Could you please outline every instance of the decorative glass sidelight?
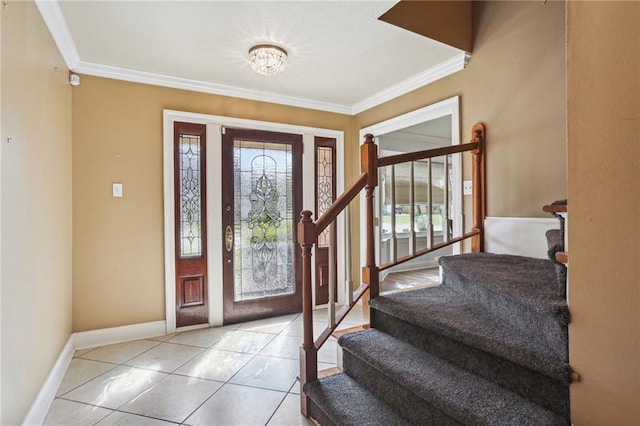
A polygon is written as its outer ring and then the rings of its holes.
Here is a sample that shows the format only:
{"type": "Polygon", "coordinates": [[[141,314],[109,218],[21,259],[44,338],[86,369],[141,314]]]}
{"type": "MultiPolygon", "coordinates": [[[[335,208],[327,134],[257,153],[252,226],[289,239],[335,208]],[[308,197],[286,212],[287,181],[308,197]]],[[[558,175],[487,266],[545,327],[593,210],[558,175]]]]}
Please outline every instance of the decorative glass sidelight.
{"type": "MultiPolygon", "coordinates": [[[[317,185],[317,218],[321,217],[329,208],[333,202],[333,191],[334,193],[333,183],[334,179],[333,174],[333,148],[320,146],[316,148],[317,165],[316,163],[317,177],[316,176],[317,185]]],[[[330,227],[327,227],[318,237],[318,247],[324,247],[329,245],[329,237],[330,227]]]]}
{"type": "Polygon", "coordinates": [[[294,219],[293,198],[293,164],[292,147],[288,144],[251,141],[236,139],[234,145],[234,300],[238,302],[273,296],[291,294],[295,291],[294,260],[295,248],[293,234],[294,219]]]}
{"type": "Polygon", "coordinates": [[[202,256],[203,252],[202,236],[202,198],[201,185],[202,181],[201,142],[199,135],[180,134],[178,150],[179,180],[179,258],[192,258],[202,256]]]}

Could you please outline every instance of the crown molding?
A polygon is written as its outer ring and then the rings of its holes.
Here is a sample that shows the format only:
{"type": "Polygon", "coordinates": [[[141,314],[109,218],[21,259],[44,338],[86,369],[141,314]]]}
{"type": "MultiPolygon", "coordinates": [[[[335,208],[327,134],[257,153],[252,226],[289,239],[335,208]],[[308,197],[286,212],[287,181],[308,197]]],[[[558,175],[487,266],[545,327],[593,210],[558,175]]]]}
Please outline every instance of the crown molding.
{"type": "Polygon", "coordinates": [[[160,74],[88,62],[80,61],[73,71],[78,73],[95,76],[173,88],[239,98],[266,102],[343,114],[351,114],[351,107],[349,106],[283,95],[243,88],[160,74]]]}
{"type": "Polygon", "coordinates": [[[59,5],[58,1],[44,0],[35,0],[35,3],[57,46],[68,68],[72,70],[77,66],[80,61],[80,57],[59,5]]]}
{"type": "Polygon", "coordinates": [[[440,63],[412,77],[379,92],[358,102],[352,106],[352,114],[354,115],[379,105],[390,100],[405,94],[464,69],[470,57],[469,53],[461,52],[447,60],[440,63]]]}
{"type": "Polygon", "coordinates": [[[463,52],[400,83],[392,86],[351,105],[338,104],[225,85],[114,66],[82,61],[80,57],[57,0],[34,0],[69,70],[82,74],[179,89],[266,102],[348,115],[354,115],[383,103],[464,69],[470,56],[463,52]]]}

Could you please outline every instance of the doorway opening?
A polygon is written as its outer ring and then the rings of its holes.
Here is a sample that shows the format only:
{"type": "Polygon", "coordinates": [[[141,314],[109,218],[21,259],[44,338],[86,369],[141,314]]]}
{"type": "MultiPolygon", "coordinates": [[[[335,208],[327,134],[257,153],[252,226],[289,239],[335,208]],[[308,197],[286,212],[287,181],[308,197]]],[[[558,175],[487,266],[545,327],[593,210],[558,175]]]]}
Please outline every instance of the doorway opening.
{"type": "MultiPolygon", "coordinates": [[[[447,156],[402,167],[387,167],[380,169],[379,183],[376,194],[376,255],[378,264],[384,264],[392,259],[408,255],[412,247],[419,250],[460,234],[463,230],[462,193],[462,166],[460,157],[447,156]],[[414,203],[413,223],[409,223],[410,203],[414,203]],[[413,186],[408,182],[413,179],[413,186]]],[[[431,149],[460,143],[459,126],[459,97],[454,97],[366,128],[361,130],[361,140],[367,132],[373,134],[381,156],[431,149]]],[[[437,275],[437,256],[460,253],[460,245],[456,244],[406,262],[384,271],[380,277],[382,290],[388,274],[413,272],[401,278],[390,280],[390,289],[411,288],[422,285],[433,285],[437,275]],[[414,279],[424,270],[424,280],[414,279]],[[410,281],[404,278],[411,276],[410,281]]],[[[365,252],[361,245],[361,254],[365,252]]]]}

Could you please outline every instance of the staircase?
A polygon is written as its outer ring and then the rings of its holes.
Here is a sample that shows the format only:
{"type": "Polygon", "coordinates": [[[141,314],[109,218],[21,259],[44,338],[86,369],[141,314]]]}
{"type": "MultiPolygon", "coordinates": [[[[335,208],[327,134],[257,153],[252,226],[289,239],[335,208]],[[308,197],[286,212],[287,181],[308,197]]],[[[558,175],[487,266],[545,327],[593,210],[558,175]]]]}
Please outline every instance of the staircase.
{"type": "MultiPolygon", "coordinates": [[[[450,147],[379,157],[372,135],[366,135],[361,150],[361,175],[332,205],[321,217],[313,222],[310,211],[303,211],[297,234],[302,253],[303,341],[300,351],[301,412],[324,425],[537,425],[570,425],[569,384],[573,374],[568,363],[567,327],[569,316],[566,300],[566,271],[562,219],[560,231],[547,233],[550,260],[483,253],[486,209],[484,164],[485,128],[481,122],[473,125],[470,143],[450,147]],[[415,227],[409,227],[409,254],[400,256],[393,249],[390,262],[376,265],[375,246],[374,195],[381,167],[391,167],[392,181],[394,168],[404,164],[411,170],[408,190],[413,201],[415,193],[414,162],[420,161],[427,164],[428,212],[433,209],[433,186],[431,168],[434,161],[449,164],[449,157],[464,154],[471,155],[472,197],[472,228],[466,232],[453,234],[448,223],[441,243],[435,243],[431,217],[428,213],[429,233],[427,248],[417,248],[415,227]],[[348,284],[347,305],[335,312],[335,298],[330,294],[327,308],[328,326],[314,339],[311,261],[312,249],[319,235],[345,213],[345,223],[350,223],[349,204],[364,191],[365,265],[362,269],[362,283],[356,291],[348,284]],[[379,295],[379,273],[448,245],[466,241],[470,242],[472,253],[439,258],[444,278],[440,286],[387,295],[379,295]],[[369,298],[370,329],[340,336],[343,372],[319,378],[317,352],[360,298],[369,298]]],[[[565,204],[546,206],[544,210],[556,215],[567,210],[565,204]]],[[[416,216],[415,202],[410,201],[410,224],[416,216]]],[[[444,201],[446,222],[453,220],[444,201]]],[[[391,205],[396,205],[392,189],[391,205]]],[[[391,225],[391,240],[396,236],[391,225]]],[[[445,183],[444,194],[450,193],[445,183]]]]}
{"type": "Polygon", "coordinates": [[[570,369],[568,363],[567,327],[569,315],[564,295],[559,293],[556,265],[550,260],[484,253],[473,253],[439,258],[444,280],[440,286],[381,296],[371,300],[371,329],[342,336],[338,341],[343,353],[343,372],[308,383],[303,387],[308,399],[308,414],[322,425],[392,425],[409,424],[432,425],[570,425],[569,400],[570,369]]]}

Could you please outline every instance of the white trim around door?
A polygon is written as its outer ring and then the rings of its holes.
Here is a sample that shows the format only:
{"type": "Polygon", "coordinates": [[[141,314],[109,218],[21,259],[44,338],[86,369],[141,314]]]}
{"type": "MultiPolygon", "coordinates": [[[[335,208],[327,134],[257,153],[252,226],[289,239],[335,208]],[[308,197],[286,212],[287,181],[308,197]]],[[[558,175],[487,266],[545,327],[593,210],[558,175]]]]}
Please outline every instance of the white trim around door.
{"type": "MultiPolygon", "coordinates": [[[[222,212],[220,207],[222,194],[221,177],[222,166],[221,162],[222,128],[228,127],[290,133],[303,135],[303,209],[314,210],[314,190],[315,178],[309,179],[305,176],[314,176],[314,136],[335,138],[337,143],[337,194],[342,193],[344,186],[344,131],[279,123],[177,111],[173,110],[163,110],[163,176],[164,198],[164,244],[166,333],[176,332],[175,293],[175,279],[174,186],[173,132],[174,122],[180,121],[207,125],[207,198],[207,235],[208,257],[207,261],[209,298],[209,326],[223,325],[222,254],[222,212]]],[[[344,258],[344,224],[338,224],[338,259],[344,258]]],[[[344,294],[345,277],[343,270],[338,276],[338,294],[344,294]]]]}

